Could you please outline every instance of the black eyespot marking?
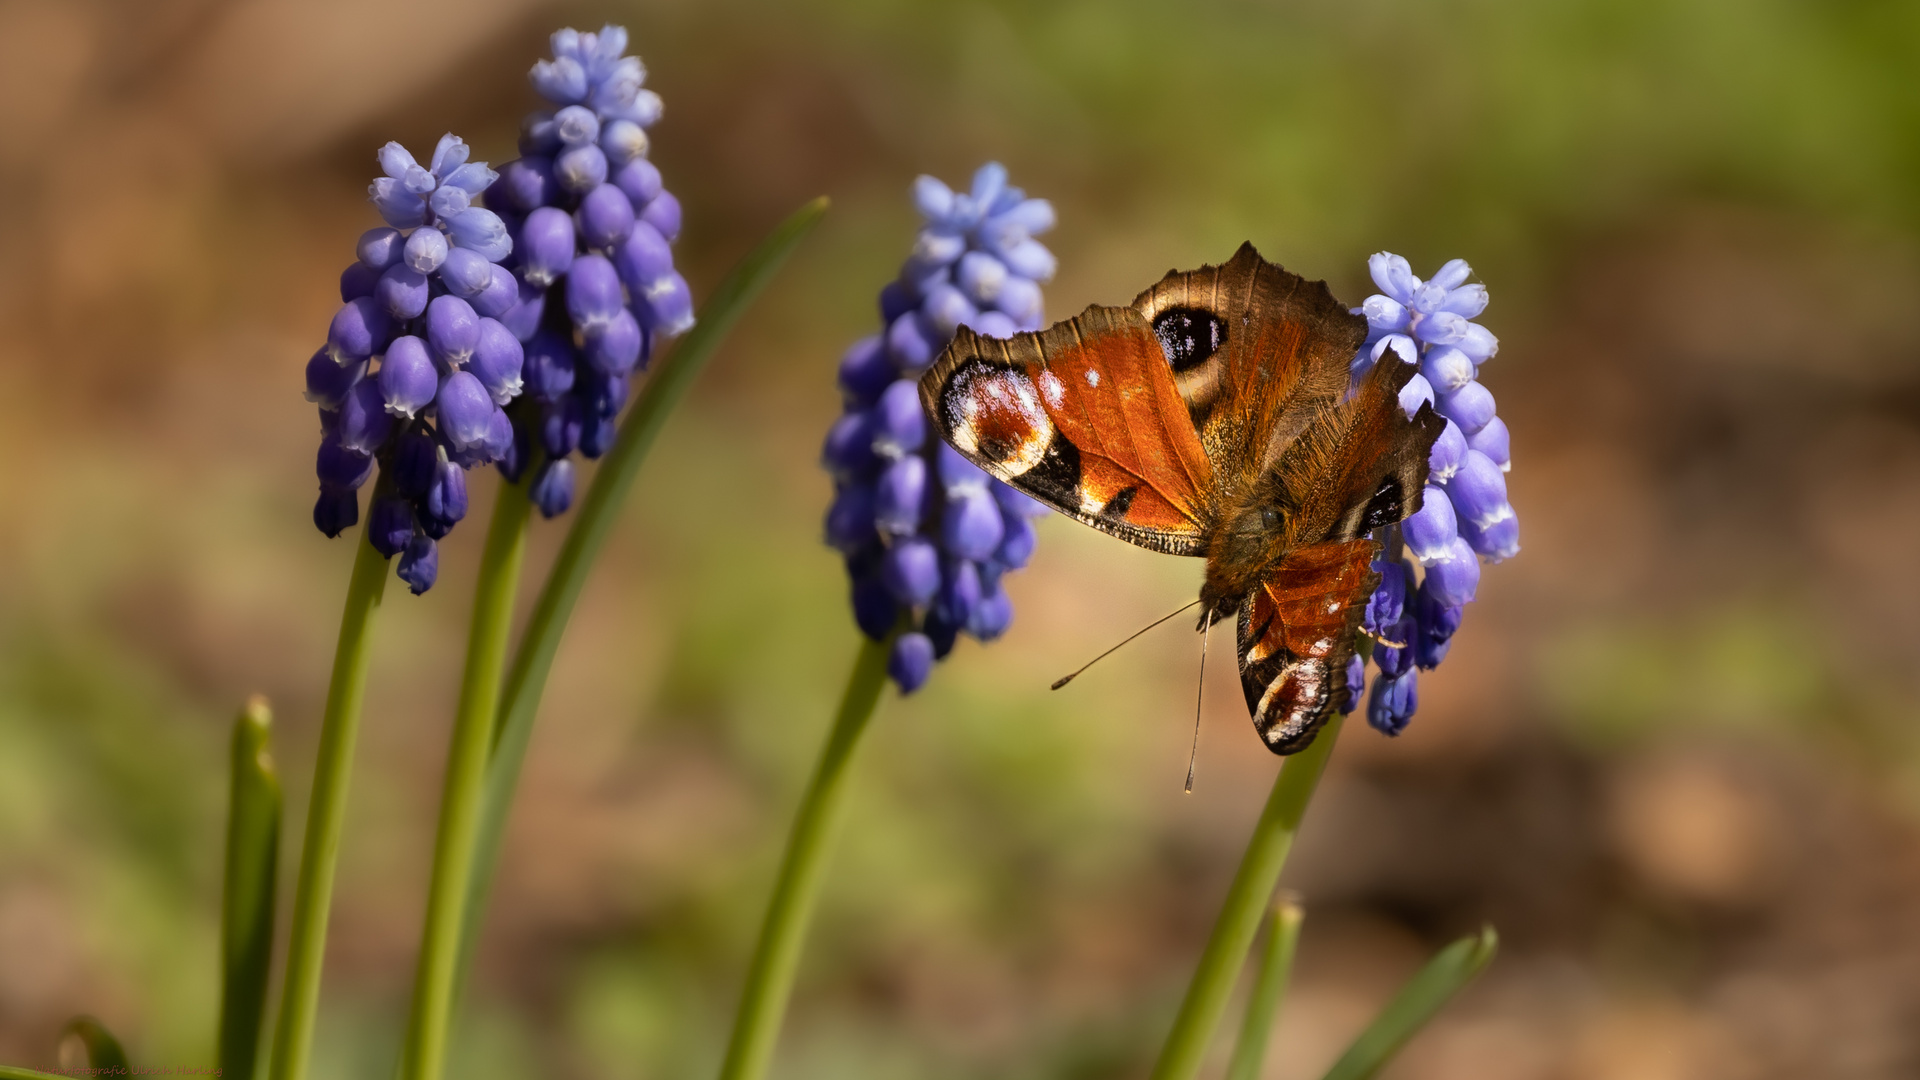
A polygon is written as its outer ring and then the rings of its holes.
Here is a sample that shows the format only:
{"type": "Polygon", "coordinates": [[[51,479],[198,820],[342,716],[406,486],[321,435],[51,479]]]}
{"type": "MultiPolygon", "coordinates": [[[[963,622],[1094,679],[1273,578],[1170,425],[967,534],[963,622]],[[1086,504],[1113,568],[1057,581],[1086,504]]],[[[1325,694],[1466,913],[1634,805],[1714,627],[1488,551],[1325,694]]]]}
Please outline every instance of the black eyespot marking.
{"type": "Polygon", "coordinates": [[[1081,461],[1078,448],[1056,431],[1041,461],[1033,468],[1020,476],[1020,486],[1030,492],[1061,506],[1079,506],[1079,488],[1081,480],[1081,461]]]}
{"type": "Polygon", "coordinates": [[[1225,342],[1226,326],[1223,321],[1209,312],[1186,308],[1174,308],[1160,313],[1153,321],[1153,328],[1173,371],[1183,372],[1198,366],[1211,357],[1225,342]]]}
{"type": "Polygon", "coordinates": [[[1103,506],[1100,512],[1101,516],[1113,519],[1120,519],[1125,515],[1136,495],[1138,490],[1137,486],[1130,486],[1119,491],[1103,506]]]}
{"type": "Polygon", "coordinates": [[[1367,531],[1398,522],[1404,518],[1404,492],[1397,476],[1387,476],[1369,501],[1363,517],[1362,530],[1367,531]]]}

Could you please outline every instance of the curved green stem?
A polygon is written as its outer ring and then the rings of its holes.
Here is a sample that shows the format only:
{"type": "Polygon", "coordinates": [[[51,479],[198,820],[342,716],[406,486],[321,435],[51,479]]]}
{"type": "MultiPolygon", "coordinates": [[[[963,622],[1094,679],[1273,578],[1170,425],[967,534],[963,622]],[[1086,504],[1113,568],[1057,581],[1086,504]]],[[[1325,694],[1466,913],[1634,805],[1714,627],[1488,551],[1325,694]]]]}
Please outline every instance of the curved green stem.
{"type": "Polygon", "coordinates": [[[443,1073],[461,946],[464,911],[485,790],[486,771],[525,548],[530,505],[524,481],[500,486],[477,581],[463,681],[447,763],[431,882],[401,1073],[408,1080],[437,1080],[443,1073]]]}
{"type": "Polygon", "coordinates": [[[731,272],[700,313],[700,319],[647,378],[612,447],[599,466],[531,612],[507,676],[496,719],[484,801],[463,916],[460,972],[467,968],[477,940],[505,826],[547,678],[567,623],[597,554],[613,528],[626,493],[666,419],[728,332],[804,237],[817,225],[829,205],[823,196],[808,203],[783,222],[731,272]]]}
{"type": "Polygon", "coordinates": [[[272,951],[282,794],[269,749],[271,713],[264,697],[251,698],[234,724],[230,749],[231,786],[222,911],[222,992],[218,1043],[220,1075],[250,1080],[255,1075],[272,951]]]}
{"type": "Polygon", "coordinates": [[[1152,1074],[1153,1080],[1191,1080],[1198,1072],[1258,928],[1262,912],[1274,890],[1306,808],[1316,788],[1342,726],[1343,717],[1336,715],[1306,749],[1288,759],[1281,769],[1229,890],[1174,1024],[1152,1074]]]}
{"type": "Polygon", "coordinates": [[[1377,1075],[1395,1055],[1446,1003],[1490,963],[1499,945],[1494,928],[1485,925],[1479,934],[1455,941],[1439,953],[1403,987],[1325,1075],[1325,1080],[1366,1080],[1377,1075]]]}
{"type": "Polygon", "coordinates": [[[789,1000],[807,927],[816,902],[826,860],[844,813],[847,767],[877,705],[885,680],[890,639],[880,642],[864,639],[834,722],[797,811],[761,933],[751,963],[721,1075],[722,1080],[758,1080],[765,1075],[789,1000]]]}
{"type": "Polygon", "coordinates": [[[1224,1080],[1259,1080],[1271,1035],[1288,982],[1304,912],[1297,897],[1284,891],[1274,902],[1266,919],[1267,936],[1256,971],[1255,983],[1249,998],[1243,1023],[1224,1080]]]}
{"type": "Polygon", "coordinates": [[[296,889],[280,1014],[270,1072],[271,1080],[300,1080],[306,1076],[316,1016],[332,888],[344,818],[347,789],[367,678],[372,619],[382,600],[388,560],[371,546],[363,529],[347,594],[324,717],[296,889]]]}

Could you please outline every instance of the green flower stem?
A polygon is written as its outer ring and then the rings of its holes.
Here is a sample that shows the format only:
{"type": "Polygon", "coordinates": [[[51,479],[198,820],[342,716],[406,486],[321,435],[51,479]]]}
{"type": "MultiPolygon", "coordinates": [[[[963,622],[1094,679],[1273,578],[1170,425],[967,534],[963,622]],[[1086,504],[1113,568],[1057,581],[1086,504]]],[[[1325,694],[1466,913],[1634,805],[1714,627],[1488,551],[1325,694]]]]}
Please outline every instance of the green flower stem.
{"type": "Polygon", "coordinates": [[[470,876],[484,798],[487,766],[526,543],[531,506],[524,477],[521,482],[500,485],[477,581],[463,680],[446,770],[430,889],[401,1073],[406,1080],[437,1080],[443,1074],[470,876]]]}
{"type": "Polygon", "coordinates": [[[548,674],[569,618],[597,554],[611,532],[628,488],[666,419],[732,327],[804,237],[817,225],[829,205],[823,196],[807,204],[783,222],[731,272],[701,312],[699,322],[650,373],[613,445],[599,466],[531,612],[503,690],[488,767],[485,798],[463,915],[460,973],[467,969],[477,940],[507,818],[548,674]]]}
{"type": "Polygon", "coordinates": [[[346,795],[369,667],[371,623],[383,597],[388,561],[371,546],[363,529],[347,594],[324,717],[295,895],[280,1013],[269,1075],[274,1080],[303,1080],[307,1072],[317,1009],[333,882],[345,813],[346,795]]]}
{"type": "Polygon", "coordinates": [[[1261,953],[1243,1024],[1224,1080],[1258,1080],[1265,1060],[1269,1041],[1288,982],[1304,912],[1296,896],[1284,892],[1276,898],[1265,920],[1267,937],[1261,953]]]}
{"type": "Polygon", "coordinates": [[[748,975],[720,1077],[724,1080],[758,1080],[766,1074],[791,992],[804,938],[818,894],[828,855],[844,814],[847,766],[875,710],[884,684],[891,637],[879,643],[864,638],[835,720],[798,808],[748,975]]]}
{"type": "Polygon", "coordinates": [[[1497,951],[1497,935],[1489,925],[1477,935],[1459,939],[1440,952],[1404,986],[1326,1074],[1324,1080],[1366,1080],[1376,1075],[1394,1055],[1460,990],[1484,969],[1497,951]]]}
{"type": "Polygon", "coordinates": [[[1307,748],[1287,760],[1281,769],[1233,881],[1152,1076],[1153,1080],[1189,1080],[1196,1076],[1254,938],[1265,907],[1274,890],[1306,808],[1316,788],[1345,719],[1336,714],[1307,748]]]}
{"type": "Polygon", "coordinates": [[[231,741],[231,787],[222,910],[222,994],[218,1046],[221,1075],[251,1080],[255,1073],[270,970],[275,910],[282,792],[269,751],[271,712],[264,697],[251,698],[235,721],[231,741]]]}

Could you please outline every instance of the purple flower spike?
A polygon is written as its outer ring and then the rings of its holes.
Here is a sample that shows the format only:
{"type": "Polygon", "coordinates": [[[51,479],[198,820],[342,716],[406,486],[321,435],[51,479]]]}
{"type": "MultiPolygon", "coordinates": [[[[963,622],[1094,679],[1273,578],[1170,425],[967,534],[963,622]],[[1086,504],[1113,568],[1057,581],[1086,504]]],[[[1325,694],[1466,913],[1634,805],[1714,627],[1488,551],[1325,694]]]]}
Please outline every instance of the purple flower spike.
{"type": "Polygon", "coordinates": [[[433,401],[437,393],[439,378],[425,343],[420,338],[409,335],[398,338],[389,346],[378,375],[378,383],[386,412],[393,417],[410,420],[433,401]]]}
{"type": "Polygon", "coordinates": [[[682,210],[678,200],[671,192],[663,191],[647,203],[639,218],[648,223],[670,242],[677,240],[682,224],[682,210]]]}
{"type": "Polygon", "coordinates": [[[430,589],[437,579],[438,559],[437,543],[422,533],[410,539],[401,555],[396,573],[409,587],[412,594],[418,596],[430,589]]]}
{"type": "Polygon", "coordinates": [[[613,255],[615,266],[622,280],[635,295],[640,295],[650,285],[673,274],[672,252],[667,242],[653,226],[644,222],[629,223],[628,230],[613,255]]]}
{"type": "Polygon", "coordinates": [[[691,328],[695,320],[690,288],[684,278],[676,272],[659,279],[643,289],[643,298],[648,309],[650,325],[660,333],[675,337],[691,328]]]}
{"type": "Polygon", "coordinates": [[[609,170],[609,164],[603,151],[596,144],[565,149],[554,161],[555,178],[564,190],[577,194],[583,194],[606,182],[609,170]]]}
{"type": "MultiPolygon", "coordinates": [[[[1000,337],[1045,324],[1039,282],[1053,273],[1054,259],[1032,236],[1053,226],[1053,208],[1008,186],[1004,168],[990,164],[977,172],[971,189],[959,194],[931,176],[918,179],[913,194],[924,223],[897,278],[879,291],[880,330],[850,346],[839,365],[838,380],[845,411],[827,437],[821,460],[835,478],[836,497],[827,515],[827,541],[847,556],[855,618],[863,633],[877,639],[904,625],[895,647],[913,649],[917,666],[893,672],[903,690],[919,687],[963,633],[983,642],[997,639],[1012,623],[1013,610],[1001,578],[1031,561],[1036,539],[1033,519],[1048,513],[1045,507],[990,477],[929,432],[916,381],[961,324],[1000,337]]],[[[659,222],[651,206],[640,222],[659,222]]]]}
{"type": "Polygon", "coordinates": [[[1421,376],[1433,389],[1436,410],[1448,420],[1429,456],[1429,475],[1420,510],[1384,535],[1392,546],[1403,540],[1426,571],[1406,604],[1401,623],[1385,636],[1397,641],[1409,636],[1405,649],[1376,649],[1382,678],[1376,681],[1369,707],[1369,722],[1392,735],[1403,729],[1415,708],[1413,668],[1433,668],[1441,662],[1481,579],[1482,561],[1497,562],[1518,553],[1518,522],[1507,496],[1503,473],[1510,464],[1509,434],[1490,391],[1478,380],[1480,366],[1498,350],[1497,338],[1475,320],[1488,308],[1486,287],[1470,282],[1471,269],[1462,259],[1446,263],[1430,280],[1422,281],[1402,257],[1383,252],[1369,259],[1369,269],[1380,292],[1353,310],[1368,319],[1368,337],[1351,364],[1356,380],[1388,353],[1419,365],[1421,376]]]}
{"type": "Polygon", "coordinates": [[[405,236],[397,229],[386,226],[367,230],[360,238],[356,248],[359,263],[374,271],[382,271],[400,260],[405,244],[405,236]]]}
{"type": "Polygon", "coordinates": [[[910,632],[901,635],[894,643],[888,659],[888,674],[904,693],[911,693],[919,689],[930,676],[935,659],[934,645],[925,633],[910,632]]]}

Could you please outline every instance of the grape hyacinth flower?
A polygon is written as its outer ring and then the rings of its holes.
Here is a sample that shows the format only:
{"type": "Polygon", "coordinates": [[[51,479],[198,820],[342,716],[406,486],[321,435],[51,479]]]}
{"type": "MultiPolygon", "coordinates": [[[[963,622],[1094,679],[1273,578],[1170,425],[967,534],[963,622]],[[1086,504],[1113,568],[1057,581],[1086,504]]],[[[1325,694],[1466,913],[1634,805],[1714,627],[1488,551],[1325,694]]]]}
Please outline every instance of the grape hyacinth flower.
{"type": "Polygon", "coordinates": [[[513,424],[513,447],[497,464],[511,482],[535,468],[528,495],[549,519],[570,507],[574,493],[573,451],[597,459],[611,446],[633,377],[644,370],[658,341],[685,332],[695,319],[687,281],[675,270],[670,246],[680,231],[681,209],[649,159],[646,129],[661,117],[660,96],[642,87],[646,71],[638,57],[626,56],[626,29],[610,25],[595,34],[563,29],[551,36],[553,59],[537,62],[528,75],[534,88],[555,107],[527,115],[522,126],[519,158],[506,163],[486,196],[487,205],[501,213],[517,243],[508,263],[516,280],[518,303],[503,322],[525,353],[525,396],[507,410],[513,424]]]}
{"type": "Polygon", "coordinates": [[[825,520],[826,541],[843,554],[852,584],[852,606],[859,629],[876,642],[904,624],[889,656],[888,673],[904,693],[918,689],[963,632],[985,643],[1005,633],[1013,615],[1001,578],[1028,563],[1035,544],[1034,520],[1048,509],[983,472],[932,432],[919,400],[917,381],[962,324],[986,336],[1003,337],[1044,327],[1040,285],[1054,274],[1054,256],[1033,236],[1053,227],[1053,207],[1008,185],[1005,167],[991,162],[977,170],[970,189],[960,194],[929,175],[917,179],[913,197],[924,222],[899,275],[879,295],[882,330],[855,343],[841,361],[838,378],[845,410],[824,441],[823,463],[834,479],[835,495],[825,520]]]}
{"type": "Polygon", "coordinates": [[[500,216],[471,202],[497,179],[486,163],[469,161],[469,148],[453,134],[443,136],[425,166],[394,141],[376,155],[384,175],[371,184],[369,197],[387,223],[360,236],[355,260],[340,277],[342,307],[332,321],[327,342],[307,364],[307,398],[320,407],[322,438],[317,460],[320,494],[313,513],[316,526],[330,538],[359,522],[358,490],[382,467],[368,513],[370,543],[385,557],[400,556],[396,572],[417,596],[432,586],[437,575],[437,544],[467,512],[466,468],[500,459],[512,449],[513,429],[503,408],[520,392],[523,349],[500,321],[520,302],[519,283],[503,265],[514,244],[500,216]]]}
{"type": "MultiPolygon", "coordinates": [[[[1387,352],[1420,368],[1401,393],[1401,404],[1410,415],[1429,400],[1448,423],[1433,448],[1422,508],[1391,532],[1390,542],[1375,565],[1382,578],[1362,621],[1367,633],[1375,638],[1374,661],[1379,670],[1368,704],[1368,723],[1388,735],[1401,733],[1417,708],[1416,673],[1440,665],[1480,580],[1481,562],[1498,563],[1519,553],[1518,520],[1507,498],[1505,474],[1510,468],[1508,429],[1496,414],[1494,398],[1479,380],[1481,367],[1497,352],[1497,338],[1474,320],[1489,303],[1485,286],[1465,283],[1472,272],[1465,260],[1451,260],[1426,282],[1414,276],[1406,259],[1383,251],[1368,259],[1372,279],[1381,290],[1354,312],[1368,319],[1369,337],[1353,362],[1355,384],[1387,352]],[[1401,543],[1422,569],[1416,584],[1413,563],[1400,556],[1401,543]]],[[[1357,704],[1364,672],[1357,663],[1348,678],[1357,704]]]]}

